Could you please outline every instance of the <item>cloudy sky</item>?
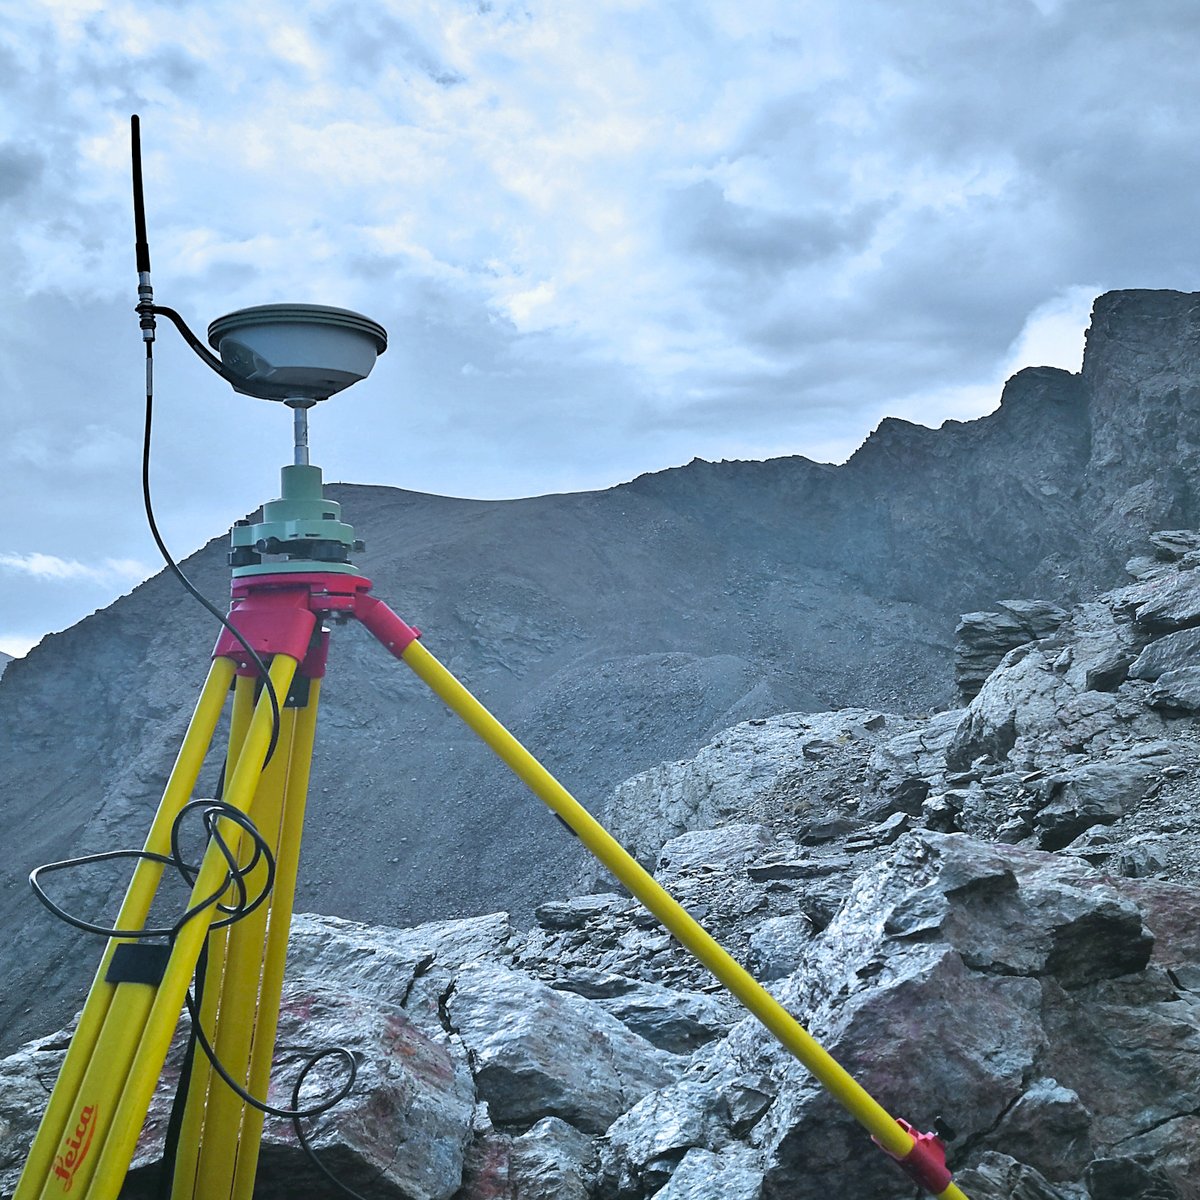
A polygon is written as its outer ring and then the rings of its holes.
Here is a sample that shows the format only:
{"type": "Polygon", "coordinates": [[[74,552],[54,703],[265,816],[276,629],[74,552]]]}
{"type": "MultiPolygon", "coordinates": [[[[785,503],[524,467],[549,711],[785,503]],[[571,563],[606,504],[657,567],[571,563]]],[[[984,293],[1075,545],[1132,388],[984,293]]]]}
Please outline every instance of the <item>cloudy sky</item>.
{"type": "MultiPolygon", "coordinates": [[[[489,499],[603,487],[688,460],[802,455],[841,462],[886,414],[934,425],[994,409],[1003,379],[1024,364],[1077,367],[1092,296],[1115,287],[1197,288],[1200,8],[1193,0],[502,0],[171,0],[0,0],[0,262],[5,268],[0,318],[0,648],[15,654],[109,602],[159,566],[140,511],[139,475],[142,381],[129,194],[129,114],[141,114],[155,295],[198,327],[239,306],[287,300],[353,307],[385,325],[392,342],[370,379],[313,412],[313,455],[329,478],[489,499]]],[[[162,327],[157,348],[156,504],[166,539],[182,556],[278,491],[278,467],[291,458],[288,412],[232,393],[162,327]]]]}

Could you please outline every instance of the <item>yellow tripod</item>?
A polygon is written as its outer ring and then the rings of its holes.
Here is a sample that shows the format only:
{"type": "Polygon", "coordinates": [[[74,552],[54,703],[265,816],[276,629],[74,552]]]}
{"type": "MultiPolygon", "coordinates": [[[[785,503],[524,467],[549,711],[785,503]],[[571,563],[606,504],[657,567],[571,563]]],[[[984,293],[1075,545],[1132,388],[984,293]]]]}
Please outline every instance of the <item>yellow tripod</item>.
{"type": "Polygon", "coordinates": [[[320,469],[308,464],[307,411],[313,404],[365,377],[388,342],[384,328],[355,312],[312,305],[270,305],[236,311],[211,323],[208,339],[221,356],[210,355],[175,311],[154,305],[142,191],[139,122],[131,118],[139,312],[147,359],[147,424],[143,477],[152,532],[170,563],[149,510],[148,460],[155,316],[171,318],[196,353],[239,392],[285,403],[295,411],[295,461],[283,469],[282,498],[264,505],[261,522],[235,525],[232,539],[233,601],[213,662],[113,928],[65,1060],[13,1200],[117,1200],[192,982],[201,963],[198,1011],[190,1012],[197,1038],[212,1052],[195,1058],[184,1092],[170,1200],[250,1200],[253,1193],[268,1082],[278,1016],[320,688],[328,646],[327,619],[356,619],[405,664],[502,759],[639,901],[811,1072],[923,1189],[945,1200],[967,1200],[951,1179],[940,1140],[893,1118],[702,928],[418,641],[419,634],[370,593],[371,584],[350,562],[354,531],[340,520],[340,506],[323,498],[320,469]],[[232,703],[221,801],[192,800],[230,690],[232,703]],[[182,915],[167,928],[146,928],[168,864],[187,877],[192,891],[182,915]],[[209,838],[199,867],[187,866],[180,851],[180,822],[199,809],[209,838]]]}
{"type": "MultiPolygon", "coordinates": [[[[199,1022],[225,1072],[252,1096],[265,1097],[278,1015],[320,684],[329,637],[322,620],[356,618],[478,735],[651,913],[812,1073],[922,1188],[944,1200],[965,1200],[946,1167],[940,1140],[893,1118],[672,898],[418,640],[420,635],[370,593],[370,582],[348,564],[322,561],[314,539],[298,538],[287,561],[267,566],[247,545],[268,546],[261,530],[278,527],[281,505],[325,504],[327,521],[336,520],[337,506],[320,497],[319,469],[306,464],[284,468],[284,499],[265,506],[263,524],[235,534],[232,627],[218,639],[211,668],[132,879],[15,1195],[15,1200],[115,1200],[123,1183],[203,948],[206,952],[199,1022]],[[172,851],[172,832],[191,799],[230,690],[232,695],[224,796],[204,818],[213,835],[195,877],[185,917],[157,937],[131,936],[142,933],[172,851]],[[249,647],[268,663],[270,687],[262,686],[249,647]],[[271,697],[286,698],[276,714],[271,697]]],[[[172,1200],[251,1200],[264,1114],[243,1099],[198,1055],[186,1096],[171,1193],[172,1200]]]]}

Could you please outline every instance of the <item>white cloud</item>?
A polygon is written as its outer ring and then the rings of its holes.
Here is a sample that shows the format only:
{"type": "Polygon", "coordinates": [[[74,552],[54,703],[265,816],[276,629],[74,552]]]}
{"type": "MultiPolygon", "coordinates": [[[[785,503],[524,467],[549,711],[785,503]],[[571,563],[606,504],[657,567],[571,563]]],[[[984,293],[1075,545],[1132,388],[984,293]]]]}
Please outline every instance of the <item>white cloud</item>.
{"type": "Polygon", "coordinates": [[[1026,366],[1052,366],[1075,372],[1081,369],[1086,330],[1089,323],[1092,303],[1103,287],[1097,284],[1071,286],[1038,306],[1030,315],[1006,356],[1005,370],[1009,374],[1026,366]]]}
{"type": "Polygon", "coordinates": [[[0,552],[0,569],[42,581],[67,582],[87,582],[108,586],[118,586],[135,584],[147,578],[153,573],[150,567],[136,560],[107,558],[95,563],[88,563],[35,551],[27,553],[0,552]]]}

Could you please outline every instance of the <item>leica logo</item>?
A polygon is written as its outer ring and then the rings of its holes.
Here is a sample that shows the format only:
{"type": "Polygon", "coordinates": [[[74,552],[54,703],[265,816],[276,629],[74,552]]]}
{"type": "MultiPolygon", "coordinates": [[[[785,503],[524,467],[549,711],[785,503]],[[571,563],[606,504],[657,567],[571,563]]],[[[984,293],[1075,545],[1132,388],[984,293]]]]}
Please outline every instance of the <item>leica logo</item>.
{"type": "Polygon", "coordinates": [[[95,1106],[90,1105],[83,1108],[73,1136],[67,1138],[63,1152],[56,1156],[53,1167],[54,1175],[62,1182],[62,1190],[65,1194],[71,1190],[76,1174],[85,1159],[90,1148],[94,1132],[95,1106]]]}

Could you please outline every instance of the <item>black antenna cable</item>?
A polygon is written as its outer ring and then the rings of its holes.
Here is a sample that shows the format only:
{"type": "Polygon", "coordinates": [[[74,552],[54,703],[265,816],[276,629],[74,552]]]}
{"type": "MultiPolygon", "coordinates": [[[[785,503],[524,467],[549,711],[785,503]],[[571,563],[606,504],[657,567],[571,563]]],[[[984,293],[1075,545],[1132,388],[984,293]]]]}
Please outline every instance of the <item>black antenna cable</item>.
{"type": "Polygon", "coordinates": [[[144,507],[150,532],[165,563],[184,588],[235,637],[252,661],[266,691],[272,710],[272,733],[266,757],[268,763],[277,747],[281,723],[280,703],[265,662],[243,635],[212,602],[195,587],[175,561],[159,531],[153,509],[150,487],[150,459],[153,410],[153,345],[155,334],[155,313],[159,311],[154,304],[150,273],[150,258],[146,228],[142,173],[140,121],[135,113],[131,118],[132,177],[139,301],[137,308],[146,349],[146,381],[145,416],[142,461],[142,487],[144,507]]]}

